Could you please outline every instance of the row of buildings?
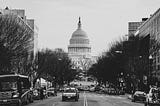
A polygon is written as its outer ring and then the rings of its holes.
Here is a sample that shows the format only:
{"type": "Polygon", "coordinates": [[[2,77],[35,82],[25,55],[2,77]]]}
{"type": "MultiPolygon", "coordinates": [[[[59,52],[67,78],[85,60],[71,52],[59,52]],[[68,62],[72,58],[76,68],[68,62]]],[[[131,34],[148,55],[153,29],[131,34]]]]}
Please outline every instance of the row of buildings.
{"type": "Polygon", "coordinates": [[[142,21],[138,22],[129,22],[128,25],[128,33],[129,37],[134,36],[132,35],[137,36],[138,36],[142,38],[144,38],[148,36],[149,36],[149,52],[148,59],[152,59],[152,63],[148,63],[151,65],[152,72],[150,73],[157,77],[160,82],[160,45],[159,47],[160,43],[160,7],[156,12],[149,16],[151,17],[147,18],[142,18],[142,21]],[[155,50],[156,51],[151,51],[151,50],[155,50]],[[155,41],[154,43],[151,41],[155,41]]]}

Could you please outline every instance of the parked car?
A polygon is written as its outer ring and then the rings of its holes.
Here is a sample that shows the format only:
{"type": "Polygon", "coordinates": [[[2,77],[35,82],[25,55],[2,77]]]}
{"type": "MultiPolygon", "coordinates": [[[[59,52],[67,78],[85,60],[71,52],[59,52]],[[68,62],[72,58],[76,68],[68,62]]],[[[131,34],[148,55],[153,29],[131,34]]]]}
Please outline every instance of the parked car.
{"type": "Polygon", "coordinates": [[[125,91],[124,90],[120,90],[119,93],[119,95],[125,95],[125,91]]]}
{"type": "Polygon", "coordinates": [[[50,96],[57,96],[57,92],[55,88],[48,88],[47,91],[47,95],[50,96]]]}
{"type": "Polygon", "coordinates": [[[75,99],[73,100],[78,101],[79,97],[79,93],[77,89],[72,87],[73,88],[67,87],[69,88],[65,88],[62,94],[62,101],[68,100],[71,99],[75,99]]]}
{"type": "Polygon", "coordinates": [[[94,90],[96,92],[97,92],[103,89],[104,88],[100,86],[96,86],[94,90]]]}
{"type": "Polygon", "coordinates": [[[39,89],[34,89],[33,92],[33,99],[38,100],[40,99],[40,93],[39,89]]]}
{"type": "Polygon", "coordinates": [[[89,90],[90,92],[94,92],[95,91],[95,87],[90,87],[89,90]]]}
{"type": "Polygon", "coordinates": [[[140,101],[144,102],[146,99],[146,93],[142,91],[136,91],[132,96],[132,102],[140,101]]]}
{"type": "Polygon", "coordinates": [[[156,106],[160,106],[160,88],[153,87],[153,89],[152,87],[147,95],[146,102],[145,101],[145,106],[154,106],[152,105],[156,106]]]}

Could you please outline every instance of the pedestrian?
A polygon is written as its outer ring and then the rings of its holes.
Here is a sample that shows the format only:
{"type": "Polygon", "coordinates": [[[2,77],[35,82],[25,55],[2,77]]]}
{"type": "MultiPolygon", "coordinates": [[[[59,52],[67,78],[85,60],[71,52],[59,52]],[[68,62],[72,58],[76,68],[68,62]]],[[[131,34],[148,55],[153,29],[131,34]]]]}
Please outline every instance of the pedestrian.
{"type": "Polygon", "coordinates": [[[54,89],[55,95],[56,97],[57,95],[57,89],[56,88],[54,89]]]}
{"type": "Polygon", "coordinates": [[[40,99],[43,100],[44,98],[44,93],[43,88],[40,88],[40,99]]]}

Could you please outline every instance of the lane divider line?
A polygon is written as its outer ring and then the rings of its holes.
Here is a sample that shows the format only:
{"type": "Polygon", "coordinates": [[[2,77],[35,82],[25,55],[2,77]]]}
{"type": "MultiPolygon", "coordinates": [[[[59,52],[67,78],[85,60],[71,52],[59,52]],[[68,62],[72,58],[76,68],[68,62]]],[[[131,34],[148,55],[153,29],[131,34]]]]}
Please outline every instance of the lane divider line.
{"type": "Polygon", "coordinates": [[[85,106],[85,92],[83,93],[84,101],[84,105],[82,106],[85,106]]]}
{"type": "Polygon", "coordinates": [[[84,100],[84,106],[88,106],[87,98],[85,92],[85,90],[83,94],[84,100]]]}
{"type": "Polygon", "coordinates": [[[86,106],[88,106],[87,97],[86,98],[86,106]]]}

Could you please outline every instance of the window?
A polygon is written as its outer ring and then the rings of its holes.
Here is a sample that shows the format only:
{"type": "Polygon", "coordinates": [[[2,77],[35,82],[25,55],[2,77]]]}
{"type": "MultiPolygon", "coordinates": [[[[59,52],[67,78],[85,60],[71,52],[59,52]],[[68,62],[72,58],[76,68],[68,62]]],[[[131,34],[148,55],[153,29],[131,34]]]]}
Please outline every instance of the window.
{"type": "Polygon", "coordinates": [[[1,87],[0,91],[7,91],[16,90],[17,88],[17,82],[9,81],[5,81],[7,82],[1,82],[0,85],[1,86],[0,89],[1,87]]]}
{"type": "Polygon", "coordinates": [[[160,63],[160,56],[158,57],[157,58],[157,63],[160,63]]]}
{"type": "Polygon", "coordinates": [[[158,70],[160,70],[160,65],[158,65],[158,70]]]}

